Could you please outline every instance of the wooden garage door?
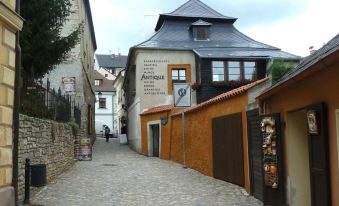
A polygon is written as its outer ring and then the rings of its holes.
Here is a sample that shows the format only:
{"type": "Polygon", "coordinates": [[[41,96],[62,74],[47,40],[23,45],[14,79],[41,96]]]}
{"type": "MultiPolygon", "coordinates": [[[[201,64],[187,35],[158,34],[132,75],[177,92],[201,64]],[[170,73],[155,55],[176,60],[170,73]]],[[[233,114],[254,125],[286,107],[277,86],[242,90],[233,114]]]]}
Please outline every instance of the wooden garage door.
{"type": "Polygon", "coordinates": [[[214,177],[243,187],[244,185],[244,169],[243,152],[242,129],[242,117],[240,112],[235,114],[229,115],[212,119],[213,151],[213,161],[214,177]]]}
{"type": "Polygon", "coordinates": [[[262,149],[262,145],[263,143],[262,138],[262,134],[260,126],[260,119],[258,109],[256,109],[247,112],[247,124],[248,132],[249,154],[250,168],[251,190],[251,194],[258,199],[262,201],[263,199],[263,182],[262,149]]]}

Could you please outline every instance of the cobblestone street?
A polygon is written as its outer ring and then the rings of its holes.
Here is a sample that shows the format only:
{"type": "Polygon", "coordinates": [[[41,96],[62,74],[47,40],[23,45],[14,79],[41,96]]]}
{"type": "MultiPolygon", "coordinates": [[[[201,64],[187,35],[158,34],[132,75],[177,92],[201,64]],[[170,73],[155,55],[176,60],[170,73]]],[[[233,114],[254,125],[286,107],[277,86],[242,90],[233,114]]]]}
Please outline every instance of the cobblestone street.
{"type": "Polygon", "coordinates": [[[187,205],[197,206],[212,205],[237,205],[242,206],[249,205],[253,206],[262,204],[239,187],[201,174],[191,169],[183,169],[181,165],[170,161],[166,161],[155,158],[151,158],[140,155],[130,150],[128,146],[120,146],[116,139],[106,143],[104,139],[97,139],[94,147],[93,160],[86,162],[77,162],[71,169],[60,176],[55,184],[51,184],[44,188],[38,194],[31,198],[32,205],[87,205],[91,206],[95,205],[99,206],[104,205],[129,205],[127,206],[139,205],[143,206],[148,205],[180,205],[178,206],[187,205]]]}

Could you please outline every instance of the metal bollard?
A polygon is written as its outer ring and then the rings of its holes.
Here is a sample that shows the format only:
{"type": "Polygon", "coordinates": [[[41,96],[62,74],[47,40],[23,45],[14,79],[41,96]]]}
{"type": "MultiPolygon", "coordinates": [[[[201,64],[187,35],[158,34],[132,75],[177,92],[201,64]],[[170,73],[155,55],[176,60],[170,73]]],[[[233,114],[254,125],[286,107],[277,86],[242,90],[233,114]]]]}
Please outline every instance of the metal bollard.
{"type": "Polygon", "coordinates": [[[25,163],[25,193],[24,200],[23,204],[26,205],[30,205],[30,159],[28,158],[26,158],[25,163]]]}

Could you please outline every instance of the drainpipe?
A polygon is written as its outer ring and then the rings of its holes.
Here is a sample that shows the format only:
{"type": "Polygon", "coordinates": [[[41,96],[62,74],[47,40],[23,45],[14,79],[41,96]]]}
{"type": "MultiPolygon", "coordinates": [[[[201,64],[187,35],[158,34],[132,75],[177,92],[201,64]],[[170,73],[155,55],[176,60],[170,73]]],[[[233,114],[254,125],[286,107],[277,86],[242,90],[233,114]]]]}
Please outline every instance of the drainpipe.
{"type": "MultiPolygon", "coordinates": [[[[20,33],[19,30],[16,34],[16,49],[15,78],[15,86],[14,91],[15,94],[14,98],[13,119],[13,171],[12,184],[14,188],[15,194],[15,205],[17,206],[19,205],[18,198],[18,155],[19,133],[19,121],[20,99],[20,90],[21,68],[21,49],[19,40],[20,38],[20,33]]],[[[16,0],[16,12],[19,16],[20,14],[20,0],[16,0]]]]}

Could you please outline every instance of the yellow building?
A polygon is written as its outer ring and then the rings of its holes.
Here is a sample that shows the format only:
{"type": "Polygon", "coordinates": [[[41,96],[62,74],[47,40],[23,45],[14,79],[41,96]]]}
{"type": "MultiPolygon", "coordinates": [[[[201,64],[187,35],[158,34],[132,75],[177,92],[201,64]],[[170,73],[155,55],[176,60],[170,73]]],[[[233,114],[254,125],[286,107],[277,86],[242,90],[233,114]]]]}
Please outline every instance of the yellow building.
{"type": "Polygon", "coordinates": [[[0,201],[0,206],[15,205],[15,200],[14,189],[12,185],[13,163],[12,155],[13,141],[12,131],[13,117],[14,93],[15,71],[15,59],[16,55],[15,51],[16,39],[16,33],[22,29],[23,21],[21,17],[15,12],[16,4],[16,0],[0,0],[0,201]]]}

